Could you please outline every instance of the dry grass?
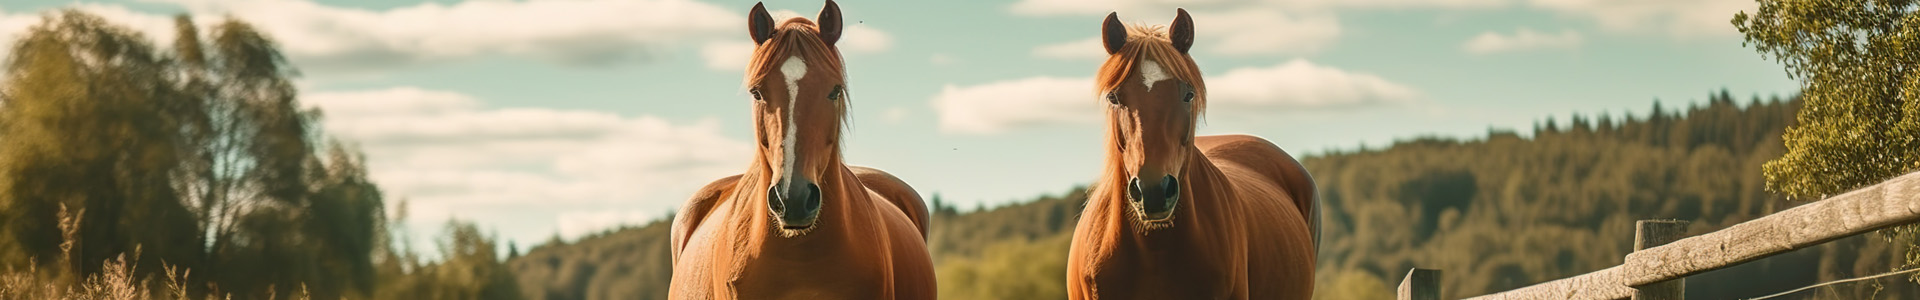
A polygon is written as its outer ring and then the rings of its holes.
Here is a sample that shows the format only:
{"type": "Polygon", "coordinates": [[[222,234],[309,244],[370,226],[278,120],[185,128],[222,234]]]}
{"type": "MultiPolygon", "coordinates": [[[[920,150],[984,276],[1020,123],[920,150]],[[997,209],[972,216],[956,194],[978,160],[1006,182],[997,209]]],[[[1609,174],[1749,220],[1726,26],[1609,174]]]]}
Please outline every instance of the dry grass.
{"type": "MultiPolygon", "coordinates": [[[[126,254],[104,261],[102,271],[80,280],[75,280],[75,273],[70,270],[46,270],[37,268],[38,263],[29,263],[26,270],[9,268],[0,273],[0,300],[27,299],[90,300],[192,300],[187,283],[191,271],[162,263],[165,275],[161,284],[153,284],[152,278],[143,278],[134,272],[140,256],[140,247],[136,246],[130,262],[126,254]]],[[[60,247],[62,251],[62,266],[78,266],[71,262],[72,255],[81,245],[77,244],[78,223],[84,215],[84,210],[70,215],[63,204],[60,211],[59,225],[64,240],[60,247]]],[[[302,286],[300,295],[290,299],[304,300],[309,299],[306,287],[302,286]]],[[[198,299],[230,299],[231,295],[221,298],[210,294],[198,299]]]]}

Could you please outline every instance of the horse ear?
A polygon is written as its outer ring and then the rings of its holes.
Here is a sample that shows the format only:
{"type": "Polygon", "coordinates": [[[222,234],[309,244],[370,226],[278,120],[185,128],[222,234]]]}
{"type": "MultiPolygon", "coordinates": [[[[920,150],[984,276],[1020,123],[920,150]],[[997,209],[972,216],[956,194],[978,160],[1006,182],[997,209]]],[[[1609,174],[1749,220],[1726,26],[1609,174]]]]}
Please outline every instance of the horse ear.
{"type": "Polygon", "coordinates": [[[1177,9],[1177,15],[1170,27],[1170,41],[1175,48],[1183,54],[1188,52],[1194,42],[1193,21],[1189,14],[1183,9],[1177,9]]]}
{"type": "Polygon", "coordinates": [[[761,44],[771,38],[774,32],[773,21],[769,14],[762,3],[757,3],[750,11],[748,16],[749,22],[749,32],[756,45],[761,44]]]}
{"type": "Polygon", "coordinates": [[[1125,44],[1128,36],[1127,30],[1117,17],[1117,12],[1110,14],[1105,18],[1102,31],[1102,36],[1103,44],[1106,50],[1110,55],[1118,53],[1125,44]]]}
{"type": "Polygon", "coordinates": [[[841,11],[834,1],[828,0],[816,20],[818,22],[819,36],[823,42],[829,45],[834,45],[841,36],[843,27],[841,11]]]}

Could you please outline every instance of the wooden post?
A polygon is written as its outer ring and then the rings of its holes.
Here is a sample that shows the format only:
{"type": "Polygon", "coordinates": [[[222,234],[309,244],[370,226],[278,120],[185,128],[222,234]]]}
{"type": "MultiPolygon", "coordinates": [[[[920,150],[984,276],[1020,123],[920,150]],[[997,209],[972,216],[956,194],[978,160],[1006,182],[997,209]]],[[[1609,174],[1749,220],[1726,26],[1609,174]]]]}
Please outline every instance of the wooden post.
{"type": "Polygon", "coordinates": [[[1434,269],[1425,269],[1415,268],[1410,270],[1398,288],[1397,300],[1436,300],[1440,299],[1440,289],[1439,282],[1440,270],[1434,269]]]}
{"type": "MultiPolygon", "coordinates": [[[[1634,251],[1639,251],[1667,244],[1685,237],[1686,229],[1690,222],[1679,220],[1665,219],[1667,220],[1641,220],[1636,222],[1636,234],[1634,240],[1634,251]]],[[[1633,286],[1636,290],[1632,299],[1637,300],[1683,300],[1685,291],[1685,278],[1676,278],[1670,280],[1639,286],[1633,286]]]]}

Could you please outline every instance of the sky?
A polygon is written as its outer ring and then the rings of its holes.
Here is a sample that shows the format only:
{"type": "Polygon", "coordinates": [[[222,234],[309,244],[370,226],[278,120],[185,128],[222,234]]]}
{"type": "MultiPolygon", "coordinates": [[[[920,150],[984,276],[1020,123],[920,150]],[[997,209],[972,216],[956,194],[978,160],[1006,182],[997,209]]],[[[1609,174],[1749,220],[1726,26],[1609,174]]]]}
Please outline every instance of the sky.
{"type": "MultiPolygon", "coordinates": [[[[931,200],[934,195],[967,211],[1060,193],[1092,181],[1102,159],[1100,102],[1091,95],[1091,76],[1106,55],[1097,40],[1103,16],[1114,11],[1129,24],[1168,24],[1180,6],[1193,15],[1197,41],[1190,51],[1208,81],[1210,105],[1199,134],[1247,133],[1264,137],[1297,156],[1388,145],[1396,139],[1424,136],[1477,137],[1492,129],[1528,130],[1549,117],[1565,121],[1572,114],[1644,115],[1656,100],[1670,109],[1703,101],[1709,92],[1725,89],[1741,99],[1791,94],[1799,88],[1779,64],[1749,49],[1729,20],[1740,11],[1754,12],[1754,0],[1016,0],[928,1],[847,0],[838,2],[849,28],[837,46],[846,58],[851,126],[844,141],[846,162],[888,170],[931,200]]],[[[751,46],[745,15],[755,2],[707,0],[473,0],[469,1],[159,0],[115,1],[9,0],[0,6],[0,41],[10,42],[52,8],[76,7],[144,32],[166,46],[173,39],[171,15],[189,13],[201,27],[232,17],[254,24],[274,39],[303,75],[297,79],[302,104],[323,110],[323,132],[360,145],[394,213],[404,198],[407,228],[416,243],[435,236],[450,217],[472,221],[524,248],[556,236],[566,239],[666,217],[704,183],[746,170],[752,151],[751,97],[740,85],[751,46]]],[[[817,15],[823,1],[767,2],[776,17],[817,15]]]]}

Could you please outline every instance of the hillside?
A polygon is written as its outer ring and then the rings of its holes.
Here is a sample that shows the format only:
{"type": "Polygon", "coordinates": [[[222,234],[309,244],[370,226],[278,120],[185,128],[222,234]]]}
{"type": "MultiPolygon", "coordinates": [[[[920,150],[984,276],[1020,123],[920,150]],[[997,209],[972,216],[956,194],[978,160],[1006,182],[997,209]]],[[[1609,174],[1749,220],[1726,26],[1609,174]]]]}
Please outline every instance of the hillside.
{"type": "MultiPolygon", "coordinates": [[[[1445,298],[1483,294],[1579,274],[1618,264],[1630,247],[1633,220],[1659,218],[1691,219],[1694,234],[1718,229],[1800,204],[1765,193],[1759,165],[1783,152],[1779,135],[1793,119],[1797,101],[1755,99],[1742,106],[1724,91],[1709,97],[1708,105],[1677,112],[1655,106],[1650,115],[1619,118],[1580,116],[1563,123],[1548,119],[1527,136],[1496,130],[1472,139],[1425,137],[1402,141],[1384,149],[1341,151],[1303,159],[1322,189],[1323,223],[1318,295],[1321,299],[1377,299],[1386,297],[1408,267],[1442,268],[1445,298]]],[[[963,213],[933,196],[935,214],[931,242],[944,299],[1061,299],[1067,243],[1085,191],[1075,188],[1019,204],[963,213]]],[[[509,262],[530,299],[663,299],[670,266],[664,221],[585,238],[573,244],[549,243],[509,262]]],[[[1899,255],[1875,234],[1849,239],[1689,279],[1689,298],[1712,299],[1755,296],[1814,282],[1885,271],[1897,266],[1899,255]]],[[[1849,299],[1868,298],[1874,286],[1861,284],[1822,290],[1814,295],[1849,299]]],[[[1912,283],[1890,281],[1876,297],[1920,297],[1912,283]]]]}

